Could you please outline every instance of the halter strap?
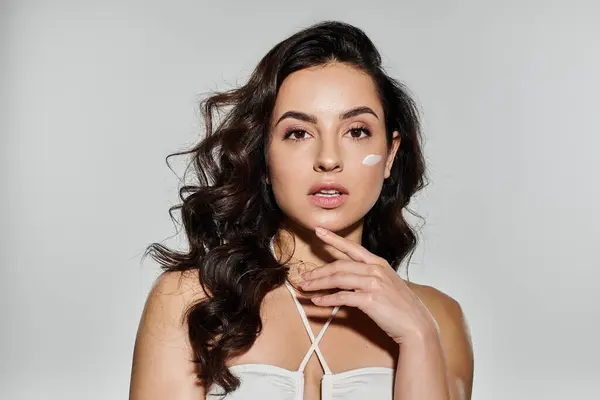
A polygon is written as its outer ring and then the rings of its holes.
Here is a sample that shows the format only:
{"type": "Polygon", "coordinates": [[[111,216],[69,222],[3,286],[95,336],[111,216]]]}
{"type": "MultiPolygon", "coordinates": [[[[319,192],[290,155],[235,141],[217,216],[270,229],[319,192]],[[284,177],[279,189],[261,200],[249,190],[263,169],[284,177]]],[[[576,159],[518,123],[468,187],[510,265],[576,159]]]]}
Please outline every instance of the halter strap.
{"type": "Polygon", "coordinates": [[[330,374],[332,373],[326,362],[324,357],[319,348],[318,345],[324,334],[340,307],[341,306],[336,306],[333,310],[328,320],[322,328],[316,338],[315,338],[311,328],[306,314],[296,295],[292,286],[285,280],[285,285],[291,293],[302,320],[312,344],[300,364],[299,371],[303,372],[313,352],[316,352],[318,358],[321,363],[325,374],[330,374]]]}
{"type": "MultiPolygon", "coordinates": [[[[300,315],[306,330],[311,341],[311,345],[303,359],[298,370],[299,372],[303,372],[313,352],[316,352],[318,358],[323,368],[325,374],[332,374],[332,373],[322,354],[318,345],[326,330],[340,308],[340,306],[335,306],[328,320],[322,328],[316,338],[315,338],[309,323],[308,318],[302,306],[299,301],[293,287],[286,279],[285,284],[292,296],[300,315]]],[[[273,236],[270,241],[270,248],[273,255],[275,257],[274,243],[275,237],[273,236]]]]}

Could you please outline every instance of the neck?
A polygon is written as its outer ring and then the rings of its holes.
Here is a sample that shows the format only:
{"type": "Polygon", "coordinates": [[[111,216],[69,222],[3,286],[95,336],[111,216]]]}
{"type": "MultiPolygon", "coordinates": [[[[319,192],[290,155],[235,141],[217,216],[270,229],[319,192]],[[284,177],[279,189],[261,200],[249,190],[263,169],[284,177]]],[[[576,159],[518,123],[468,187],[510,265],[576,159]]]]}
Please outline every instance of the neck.
{"type": "MultiPolygon", "coordinates": [[[[330,245],[326,244],[315,234],[314,230],[299,225],[288,220],[275,236],[275,243],[274,245],[276,258],[284,262],[289,259],[286,264],[290,267],[290,280],[294,280],[298,278],[301,273],[332,262],[339,259],[339,251],[334,248],[330,245]]],[[[354,224],[344,229],[332,231],[338,235],[359,244],[362,244],[363,220],[361,219],[354,224]]]]}

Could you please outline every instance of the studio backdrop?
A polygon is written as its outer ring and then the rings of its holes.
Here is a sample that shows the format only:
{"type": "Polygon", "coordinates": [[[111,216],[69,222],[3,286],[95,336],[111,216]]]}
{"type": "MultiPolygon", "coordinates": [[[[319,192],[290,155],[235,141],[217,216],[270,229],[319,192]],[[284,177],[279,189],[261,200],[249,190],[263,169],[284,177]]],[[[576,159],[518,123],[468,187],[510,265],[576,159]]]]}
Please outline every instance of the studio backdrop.
{"type": "Polygon", "coordinates": [[[164,157],[197,141],[201,130],[197,103],[205,92],[241,85],[261,56],[276,43],[299,29],[321,20],[336,18],[364,29],[381,51],[387,71],[410,89],[422,110],[424,145],[430,183],[410,205],[425,220],[412,219],[419,227],[419,244],[407,272],[412,281],[437,287],[460,302],[470,325],[475,356],[474,400],[600,399],[600,263],[598,253],[600,234],[600,121],[598,112],[600,88],[600,3],[596,1],[301,1],[63,1],[5,0],[0,3],[0,127],[1,131],[0,262],[0,398],[8,400],[127,399],[134,340],[145,298],[160,269],[149,258],[140,262],[145,247],[153,242],[184,246],[167,212],[176,203],[185,160],[172,158],[173,172],[166,166],[164,157]]]}

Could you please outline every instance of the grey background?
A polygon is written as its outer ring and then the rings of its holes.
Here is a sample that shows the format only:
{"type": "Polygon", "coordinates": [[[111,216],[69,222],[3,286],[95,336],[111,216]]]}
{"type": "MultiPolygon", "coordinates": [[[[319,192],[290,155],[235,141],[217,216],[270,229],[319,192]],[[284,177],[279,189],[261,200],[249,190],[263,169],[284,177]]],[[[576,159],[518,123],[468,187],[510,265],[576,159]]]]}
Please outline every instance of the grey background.
{"type": "MultiPolygon", "coordinates": [[[[410,279],[442,289],[462,304],[472,330],[476,361],[474,399],[549,399],[600,398],[599,335],[600,306],[598,240],[600,236],[599,177],[600,3],[592,1],[367,1],[239,2],[225,1],[42,1],[20,0],[0,3],[2,171],[0,264],[2,268],[1,290],[0,399],[126,399],[134,338],[145,297],[159,269],[149,260],[140,266],[140,255],[151,241],[182,246],[166,210],[177,201],[178,178],[164,165],[164,156],[197,140],[199,128],[196,106],[200,93],[242,83],[261,56],[282,38],[321,19],[340,19],[362,27],[380,48],[389,72],[410,86],[424,112],[425,149],[432,181],[412,206],[427,220],[410,271],[410,279]]],[[[183,162],[175,158],[176,171],[181,177],[183,162]]]]}

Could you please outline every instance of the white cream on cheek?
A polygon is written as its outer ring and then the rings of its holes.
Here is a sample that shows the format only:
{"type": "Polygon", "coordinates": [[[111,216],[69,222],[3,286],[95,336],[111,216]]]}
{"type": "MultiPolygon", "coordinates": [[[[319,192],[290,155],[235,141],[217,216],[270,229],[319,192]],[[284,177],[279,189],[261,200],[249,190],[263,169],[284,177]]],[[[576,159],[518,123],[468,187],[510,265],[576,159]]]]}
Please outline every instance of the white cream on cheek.
{"type": "Polygon", "coordinates": [[[365,165],[372,166],[378,164],[382,159],[382,155],[370,154],[363,159],[362,164],[365,165]]]}

